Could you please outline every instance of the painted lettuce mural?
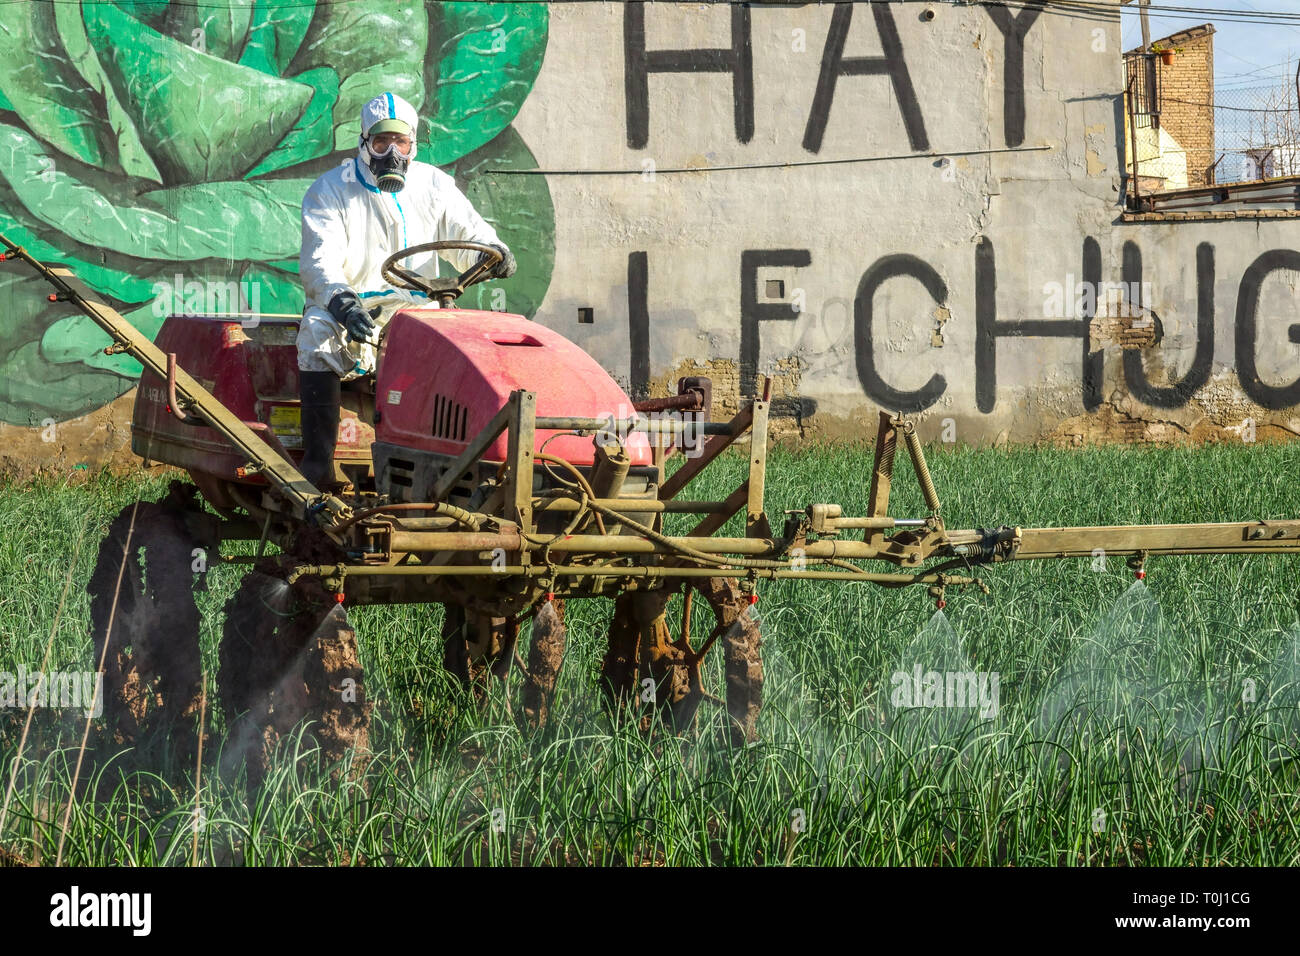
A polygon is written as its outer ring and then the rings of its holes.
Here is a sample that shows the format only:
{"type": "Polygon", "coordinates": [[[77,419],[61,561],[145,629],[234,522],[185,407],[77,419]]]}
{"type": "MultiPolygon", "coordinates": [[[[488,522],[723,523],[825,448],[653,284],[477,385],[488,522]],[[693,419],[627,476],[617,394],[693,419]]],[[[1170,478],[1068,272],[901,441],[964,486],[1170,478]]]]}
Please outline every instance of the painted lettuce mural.
{"type": "MultiPolygon", "coordinates": [[[[234,0],[204,4],[156,2],[37,2],[0,5],[0,228],[41,258],[66,264],[150,337],[161,326],[160,290],[215,286],[256,291],[260,312],[301,312],[303,299],[297,273],[301,198],[313,179],[355,151],[360,105],[385,88],[402,94],[420,110],[420,159],[446,168],[517,254],[520,272],[504,287],[509,310],[532,316],[547,290],[554,256],[554,214],[544,176],[493,175],[503,169],[537,168],[534,158],[511,124],[536,77],[546,46],[548,11],[544,4],[305,2],[301,0],[234,0]]],[[[132,359],[102,354],[109,338],[87,319],[45,299],[47,289],[15,268],[0,270],[0,420],[27,425],[86,414],[129,390],[141,369],[132,359]]],[[[467,295],[468,305],[489,308],[493,286],[478,286],[467,295]]]]}

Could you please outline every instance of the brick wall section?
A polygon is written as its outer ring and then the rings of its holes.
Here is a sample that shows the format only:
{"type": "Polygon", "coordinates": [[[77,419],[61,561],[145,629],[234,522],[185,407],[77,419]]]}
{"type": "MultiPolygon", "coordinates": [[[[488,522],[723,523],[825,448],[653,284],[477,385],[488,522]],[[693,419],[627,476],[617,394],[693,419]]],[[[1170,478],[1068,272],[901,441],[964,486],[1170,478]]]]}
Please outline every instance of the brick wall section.
{"type": "Polygon", "coordinates": [[[1187,152],[1188,187],[1193,188],[1212,184],[1207,175],[1215,160],[1213,93],[1214,82],[1213,27],[1197,27],[1156,42],[1162,47],[1180,49],[1169,66],[1158,62],[1157,68],[1160,72],[1160,124],[1187,152]]]}

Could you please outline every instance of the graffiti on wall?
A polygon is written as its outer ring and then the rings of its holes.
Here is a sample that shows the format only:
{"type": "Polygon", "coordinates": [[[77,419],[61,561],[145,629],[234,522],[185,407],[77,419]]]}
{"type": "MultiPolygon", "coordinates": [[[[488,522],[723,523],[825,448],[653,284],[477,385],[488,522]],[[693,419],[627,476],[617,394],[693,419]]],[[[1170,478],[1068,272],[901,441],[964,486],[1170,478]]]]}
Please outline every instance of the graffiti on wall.
{"type": "MultiPolygon", "coordinates": [[[[304,298],[297,274],[301,198],[312,181],[356,150],[360,105],[385,89],[404,95],[420,113],[419,159],[442,166],[518,255],[520,270],[508,289],[509,303],[467,300],[472,307],[502,307],[531,316],[547,292],[554,259],[554,212],[544,176],[493,175],[504,169],[534,169],[537,163],[512,123],[538,74],[547,42],[548,10],[544,4],[321,2],[298,0],[67,3],[40,0],[0,5],[0,227],[44,261],[64,263],[152,339],[169,310],[301,313],[304,298]]],[[[109,338],[88,319],[46,299],[44,287],[16,269],[0,270],[0,421],[28,425],[86,414],[129,390],[141,369],[134,359],[102,352],[109,338]]]]}
{"type": "MultiPolygon", "coordinates": [[[[928,155],[933,146],[891,5],[835,3],[822,49],[818,78],[801,144],[806,152],[819,153],[834,115],[835,90],[849,77],[887,84],[910,151],[928,155]],[[859,28],[881,49],[880,55],[847,57],[844,53],[856,13],[859,28]]],[[[1038,307],[1003,302],[1000,316],[994,236],[979,235],[974,244],[973,282],[974,346],[971,367],[975,405],[980,415],[993,415],[998,403],[998,342],[1003,339],[1075,338],[1080,341],[1080,404],[1090,413],[1102,406],[1106,344],[1094,339],[1094,321],[1108,312],[1097,296],[1081,301],[1070,317],[1055,317],[1044,299],[1043,317],[1030,317],[1038,307]]],[[[630,2],[624,8],[624,87],[626,142],[631,150],[649,147],[652,109],[649,76],[659,73],[730,73],[736,143],[750,143],[754,136],[754,77],[751,8],[732,6],[729,47],[647,50],[645,2],[630,2]]],[[[876,296],[891,279],[909,280],[941,314],[950,315],[950,289],[940,269],[921,255],[898,251],[879,256],[861,274],[852,300],[834,299],[844,315],[843,337],[849,344],[849,361],[833,367],[837,375],[860,386],[863,395],[883,408],[916,414],[938,404],[952,389],[937,369],[917,388],[904,388],[890,382],[877,346],[876,296]]],[[[1269,384],[1259,375],[1260,353],[1276,350],[1276,323],[1262,324],[1261,297],[1269,277],[1300,274],[1300,252],[1283,248],[1260,251],[1240,275],[1232,324],[1236,378],[1244,396],[1266,410],[1279,410],[1300,404],[1300,378],[1286,384],[1269,384]]],[[[1195,349],[1188,369],[1176,382],[1152,382],[1143,349],[1125,348],[1122,355],[1123,383],[1129,394],[1151,408],[1181,409],[1210,381],[1215,351],[1216,311],[1216,248],[1211,242],[1198,242],[1195,255],[1195,349]]],[[[745,249],[740,256],[739,388],[742,395],[754,395],[761,366],[763,328],[810,318],[787,302],[760,301],[757,290],[760,268],[803,269],[814,264],[812,248],[745,249]]],[[[1002,44],[1002,145],[1011,149],[1025,144],[1027,117],[1025,73],[1026,41],[1042,12],[1042,4],[1032,2],[1013,9],[993,2],[979,7],[1002,44]]],[[[649,388],[650,278],[656,264],[645,250],[629,254],[627,279],[632,392],[640,394],[649,388]]],[[[1144,294],[1142,249],[1130,239],[1121,245],[1119,269],[1126,294],[1123,307],[1143,311],[1159,329],[1156,305],[1144,294]]],[[[1105,289],[1102,243],[1088,235],[1081,240],[1081,289],[1105,289]]],[[[786,413],[801,417],[817,409],[814,399],[787,399],[786,413]]],[[[1289,342],[1300,343],[1300,322],[1285,329],[1289,342]]],[[[831,359],[814,353],[810,367],[831,359]]],[[[833,334],[821,345],[840,343],[833,334]]]]}
{"type": "MultiPolygon", "coordinates": [[[[623,39],[627,142],[630,149],[642,149],[648,144],[650,121],[649,74],[718,72],[731,73],[736,141],[750,143],[754,133],[754,84],[751,11],[749,5],[731,5],[731,46],[724,48],[647,50],[645,0],[625,3],[623,39]]],[[[854,3],[836,3],[823,49],[818,80],[803,139],[803,148],[812,154],[821,150],[839,81],[846,77],[883,77],[889,82],[912,150],[922,153],[931,147],[926,125],[891,5],[877,2],[869,7],[881,55],[845,57],[845,49],[854,18],[854,3]]],[[[1031,3],[1014,13],[1000,3],[981,6],[1003,40],[1004,142],[1008,148],[1024,143],[1026,114],[1024,72],[1025,38],[1041,13],[1040,5],[1031,3]]]]}
{"type": "MultiPolygon", "coordinates": [[[[1105,350],[1094,338],[1093,321],[1103,314],[1107,302],[1092,291],[1104,288],[1102,246],[1093,236],[1082,242],[1080,284],[1068,291],[1067,318],[1000,318],[995,243],[983,235],[974,246],[975,340],[972,369],[977,408],[982,415],[992,414],[997,406],[999,339],[1076,338],[1080,343],[1080,400],[1085,411],[1096,411],[1103,403],[1105,350]]],[[[843,371],[855,375],[865,397],[884,408],[910,413],[922,412],[940,402],[950,385],[936,370],[921,387],[907,389],[891,384],[881,370],[876,352],[875,299],[882,286],[891,279],[913,279],[939,310],[952,306],[949,286],[936,267],[920,257],[902,252],[881,256],[861,274],[851,303],[838,299],[826,304],[845,306],[845,335],[852,340],[853,367],[843,371]]],[[[1263,251],[1241,274],[1233,315],[1236,376],[1243,394],[1264,409],[1279,410],[1300,404],[1300,378],[1283,385],[1267,384],[1259,374],[1259,356],[1280,343],[1260,341],[1260,311],[1265,282],[1278,273],[1300,274],[1300,251],[1278,249],[1263,251]]],[[[1175,382],[1157,385],[1150,380],[1141,349],[1123,350],[1122,369],[1126,390],[1145,405],[1168,409],[1184,407],[1210,379],[1215,351],[1216,317],[1216,247],[1201,241],[1196,250],[1195,350],[1188,370],[1175,382]]],[[[758,301],[759,270],[767,267],[806,268],[812,264],[812,251],[805,248],[744,250],[739,273],[741,304],[739,374],[741,394],[754,394],[760,368],[761,332],[764,322],[797,322],[806,316],[786,303],[758,301]]],[[[649,260],[645,250],[629,254],[628,287],[632,350],[631,387],[635,393],[645,393],[651,375],[647,357],[650,331],[649,260]]],[[[1159,329],[1160,318],[1143,299],[1143,266],[1140,246],[1129,240],[1123,244],[1121,274],[1127,302],[1148,314],[1159,329]]],[[[790,414],[811,414],[817,403],[805,398],[790,414]]],[[[1286,327],[1287,341],[1300,344],[1300,322],[1286,327]]]]}

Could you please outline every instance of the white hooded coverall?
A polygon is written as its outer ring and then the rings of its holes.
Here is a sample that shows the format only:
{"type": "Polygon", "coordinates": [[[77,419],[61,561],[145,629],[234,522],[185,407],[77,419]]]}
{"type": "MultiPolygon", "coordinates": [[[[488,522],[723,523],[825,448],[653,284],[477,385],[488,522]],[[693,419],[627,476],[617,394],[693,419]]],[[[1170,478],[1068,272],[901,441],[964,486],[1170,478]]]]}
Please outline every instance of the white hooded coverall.
{"type": "MultiPolygon", "coordinates": [[[[306,300],[297,340],[299,370],[306,371],[334,371],[344,382],[376,370],[376,349],[371,345],[351,341],[326,308],[335,294],[349,289],[360,295],[364,308],[384,307],[376,321],[376,336],[394,312],[415,301],[425,308],[438,305],[421,294],[393,289],[380,275],[381,264],[398,249],[442,239],[502,244],[494,229],[481,218],[450,176],[431,164],[411,161],[401,191],[380,192],[369,167],[354,156],[338,167],[324,174],[309,188],[303,200],[300,269],[306,300]]],[[[438,277],[438,252],[405,259],[398,264],[428,277],[438,277]]],[[[471,267],[482,254],[474,250],[452,250],[441,253],[462,272],[471,267]]]]}

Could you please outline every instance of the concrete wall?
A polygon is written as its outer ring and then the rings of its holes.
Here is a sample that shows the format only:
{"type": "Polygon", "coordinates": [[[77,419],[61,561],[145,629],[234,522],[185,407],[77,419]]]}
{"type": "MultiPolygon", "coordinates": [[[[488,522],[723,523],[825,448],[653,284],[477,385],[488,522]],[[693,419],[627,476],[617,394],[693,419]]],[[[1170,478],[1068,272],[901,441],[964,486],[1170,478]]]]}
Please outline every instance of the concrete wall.
{"type": "MultiPolygon", "coordinates": [[[[508,21],[523,4],[479,8],[499,19],[475,23],[484,58],[505,38],[516,44],[497,81],[451,110],[447,103],[472,54],[447,55],[447,42],[425,43],[422,105],[459,130],[442,162],[451,164],[518,253],[525,279],[480,304],[527,313],[585,346],[634,392],[661,392],[681,374],[705,372],[732,408],[763,374],[773,376],[785,434],[860,437],[880,406],[918,414],[929,437],[966,441],[1159,441],[1300,433],[1295,284],[1300,262],[1294,213],[1181,220],[1123,216],[1122,74],[1118,14],[1081,17],[1031,9],[908,3],[787,6],[552,4],[547,20],[508,21]],[[466,131],[484,103],[492,127],[466,131]]],[[[70,468],[80,447],[37,442],[34,415],[66,419],[98,408],[20,402],[14,381],[0,382],[8,422],[0,441],[27,440],[31,455],[70,468]]],[[[255,279],[280,267],[285,249],[245,251],[248,229],[231,228],[230,241],[255,279]]],[[[294,167],[255,176],[283,194],[339,156],[327,151],[294,167]]],[[[343,35],[312,24],[304,43],[325,49],[343,35]]],[[[348,142],[347,113],[339,95],[333,115],[337,142],[348,142]]],[[[68,188],[63,222],[75,218],[85,195],[68,188]]],[[[60,357],[58,336],[44,336],[37,358],[60,357]]],[[[443,4],[427,4],[425,25],[440,28],[443,4]]],[[[15,303],[3,309],[6,324],[25,322],[15,303]]],[[[59,397],[54,382],[38,395],[59,397]]]]}
{"type": "MultiPolygon", "coordinates": [[[[754,7],[747,19],[754,79],[752,132],[736,123],[732,76],[650,73],[646,127],[619,64],[640,36],[621,7],[555,7],[547,65],[517,122],[545,168],[648,170],[645,176],[551,176],[560,250],[550,294],[537,317],[573,335],[631,383],[661,386],[703,366],[748,385],[756,374],[771,373],[803,432],[856,437],[879,406],[921,413],[935,438],[946,430],[961,440],[1168,440],[1226,434],[1252,416],[1267,434],[1292,428],[1293,393],[1277,390],[1300,372],[1287,336],[1294,309],[1296,223],[1291,219],[1121,221],[1120,59],[1117,22],[986,8],[912,5],[754,7]],[[845,160],[898,156],[878,162],[690,173],[663,172],[673,168],[845,160]],[[610,63],[616,68],[575,97],[563,63],[610,63]],[[1124,282],[1137,294],[1095,310],[1077,287],[1124,282]],[[885,75],[837,75],[890,48],[897,81],[885,75]],[[766,299],[767,279],[784,280],[784,300],[766,299]],[[1147,318],[1153,334],[1124,337],[1123,329],[1147,318]],[[637,339],[649,341],[649,363],[635,362],[637,339]],[[592,326],[576,324],[582,305],[596,310],[592,326]],[[834,67],[841,32],[847,66],[834,67]]],[[[645,44],[651,50],[728,46],[747,20],[726,10],[646,7],[645,44]]]]}

